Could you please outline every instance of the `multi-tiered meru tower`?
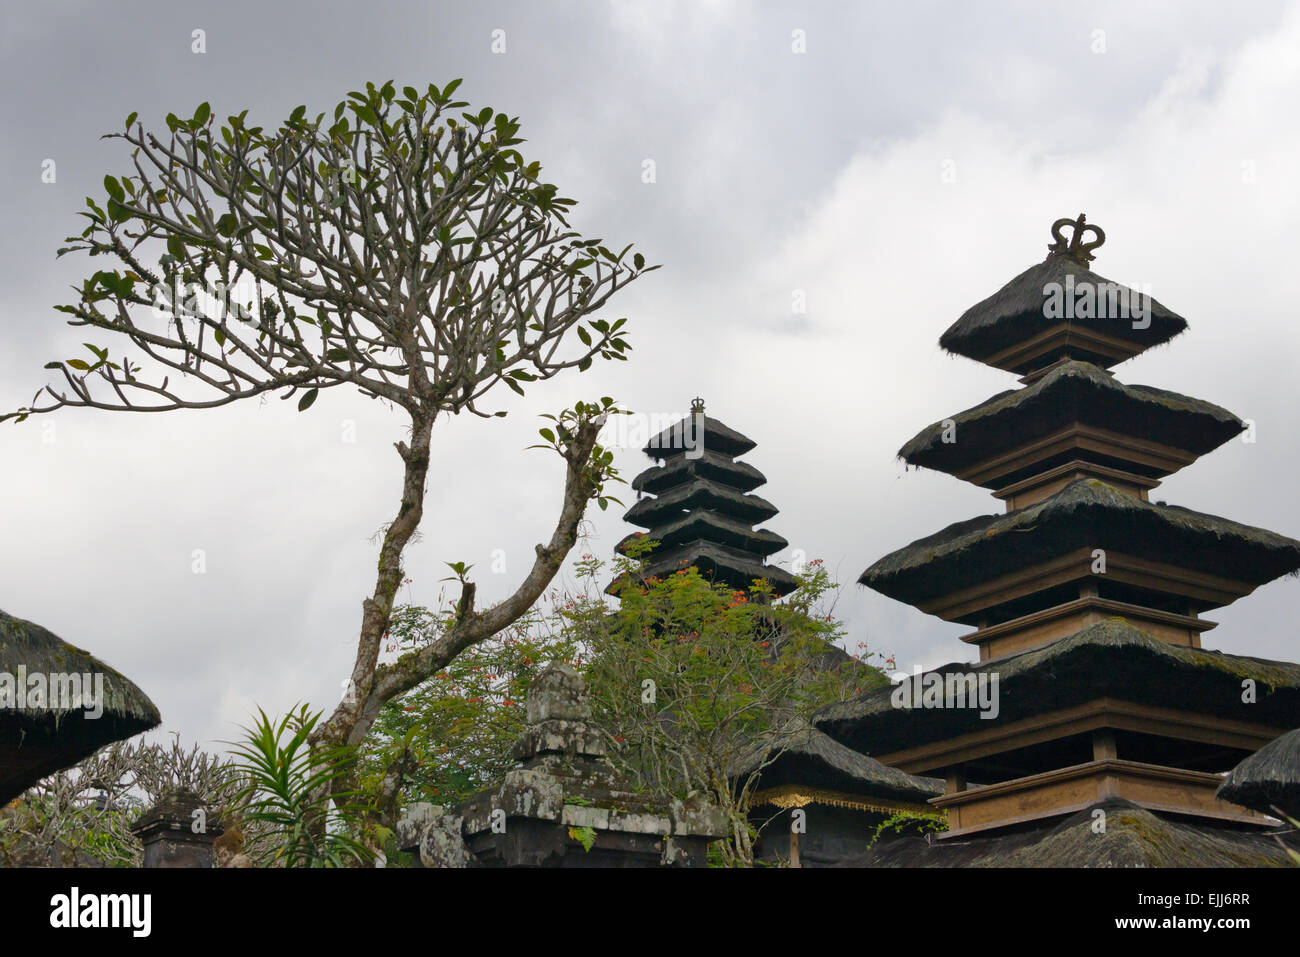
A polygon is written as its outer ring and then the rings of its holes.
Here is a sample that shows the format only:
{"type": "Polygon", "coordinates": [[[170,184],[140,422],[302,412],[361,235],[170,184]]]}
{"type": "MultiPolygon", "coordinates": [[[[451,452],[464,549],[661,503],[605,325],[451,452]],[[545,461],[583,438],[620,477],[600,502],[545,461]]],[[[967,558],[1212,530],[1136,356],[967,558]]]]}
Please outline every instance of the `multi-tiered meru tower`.
{"type": "MultiPolygon", "coordinates": [[[[639,499],[626,513],[626,521],[649,531],[626,536],[615,548],[621,553],[638,537],[660,542],[649,556],[644,577],[661,577],[691,566],[713,581],[747,592],[758,578],[767,582],[773,598],[780,598],[798,587],[794,576],[782,569],[765,563],[766,558],[786,547],[788,541],[777,533],[753,527],[779,513],[777,507],[751,492],[767,480],[754,466],[734,460],[757,447],[755,442],[704,413],[703,399],[695,399],[690,414],[652,438],[643,451],[661,463],[646,470],[632,481],[633,490],[653,497],[639,499]]],[[[620,580],[610,585],[610,593],[617,593],[620,580]]]]}
{"type": "Polygon", "coordinates": [[[961,639],[979,648],[979,663],[950,665],[915,680],[916,694],[904,700],[888,690],[823,710],[816,724],[839,741],[905,771],[946,777],[946,794],[932,803],[947,810],[952,835],[970,835],[1074,812],[1117,797],[1173,818],[1247,827],[1271,823],[1261,814],[1215,798],[1222,773],[1285,731],[1300,725],[1300,666],[1201,650],[1201,635],[1215,624],[1201,617],[1300,567],[1300,542],[1271,532],[1148,499],[1160,480],[1243,432],[1244,422],[1210,403],[1150,387],[1124,385],[1109,368],[1179,334],[1187,322],[1154,300],[1094,274],[1088,263],[1105,236],[1082,218],[1054,223],[1050,256],[965,313],[939,340],[946,350],[1018,375],[1023,385],[923,430],[899,451],[903,461],[954,475],[988,489],[1007,504],[1005,513],[963,521],[886,556],[862,573],[861,584],[972,630],[961,639]]]}

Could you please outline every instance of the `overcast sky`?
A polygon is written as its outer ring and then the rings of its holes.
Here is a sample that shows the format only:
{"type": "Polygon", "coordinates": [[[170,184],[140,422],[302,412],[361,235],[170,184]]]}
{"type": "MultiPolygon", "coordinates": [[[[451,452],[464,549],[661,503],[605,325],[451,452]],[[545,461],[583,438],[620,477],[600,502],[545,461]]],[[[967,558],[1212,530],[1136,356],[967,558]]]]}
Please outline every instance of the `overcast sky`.
{"type": "MultiPolygon", "coordinates": [[[[606,393],[643,414],[683,413],[697,393],[713,415],[759,442],[746,458],[770,479],[759,492],[782,510],[768,525],[809,558],[822,557],[844,586],[838,608],[852,636],[907,668],[973,657],[964,630],[853,584],[879,556],[955,521],[1003,509],[988,493],[942,474],[904,470],[894,454],[919,429],[1014,385],[1013,376],[939,352],[936,339],[965,309],[1044,256],[1051,221],[1084,212],[1108,234],[1095,266],[1107,278],[1139,285],[1190,321],[1188,334],[1116,368],[1120,379],[1204,397],[1258,423],[1255,444],[1234,441],[1166,482],[1153,497],[1300,537],[1296,263],[1300,234],[1300,6],[1267,2],[774,4],[715,2],[368,3],[26,3],[0,11],[0,76],[6,134],[0,142],[0,410],[23,406],[46,379],[43,363],[76,355],[84,338],[51,309],[92,265],[82,256],[54,260],[87,194],[101,196],[103,175],[126,169],[120,141],[99,141],[133,110],[155,128],[168,111],[188,116],[201,101],[272,127],[300,102],[316,114],[368,81],[419,85],[463,77],[462,98],[521,117],[527,152],[579,206],[574,225],[664,265],[615,298],[607,317],[628,316],[634,358],[495,398],[508,417],[439,422],[421,542],[408,552],[409,600],[432,603],[449,560],[476,563],[481,603],[511,592],[555,522],[563,479],[559,457],[531,450],[541,413],[606,393]],[[193,31],[203,29],[207,52],[192,53],[193,31]],[[495,549],[505,553],[505,573],[490,572],[495,549]]],[[[125,672],[161,707],[165,729],[213,747],[259,706],[278,713],[303,700],[332,709],[352,661],[363,597],[373,589],[376,531],[396,511],[402,419],[342,388],[326,392],[306,415],[275,399],[211,411],[138,416],[75,409],[0,428],[0,609],[38,622],[125,672]],[[192,573],[195,549],[206,553],[206,573],[192,573]]],[[[1247,655],[1294,659],[1299,581],[1287,578],[1215,614],[1205,645],[1247,655]]],[[[629,528],[616,508],[593,515],[590,551],[604,556],[629,528]]],[[[617,462],[628,478],[650,464],[636,449],[620,448],[617,462]]]]}

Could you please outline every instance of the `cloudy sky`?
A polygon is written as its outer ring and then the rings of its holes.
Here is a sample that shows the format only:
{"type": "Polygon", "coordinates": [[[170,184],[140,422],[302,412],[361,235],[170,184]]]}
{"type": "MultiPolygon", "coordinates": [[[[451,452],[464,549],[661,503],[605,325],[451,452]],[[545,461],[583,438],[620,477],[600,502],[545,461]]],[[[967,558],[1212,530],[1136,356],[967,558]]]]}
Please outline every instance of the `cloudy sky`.
{"type": "MultiPolygon", "coordinates": [[[[747,459],[769,476],[762,493],[783,511],[767,524],[808,557],[822,557],[844,585],[838,605],[852,636],[910,668],[972,656],[952,626],[853,584],[877,557],[947,524],[1003,507],[981,490],[940,474],[904,470],[893,454],[917,430],[1015,384],[1012,376],[939,352],[937,337],[962,311],[1044,256],[1051,220],[1083,211],[1108,232],[1097,271],[1150,292],[1190,321],[1189,334],[1117,368],[1120,378],[1204,397],[1258,423],[1255,444],[1234,441],[1163,485],[1156,498],[1300,536],[1295,260],[1300,238],[1300,5],[1267,2],[774,4],[721,2],[371,3],[28,3],[0,11],[0,74],[6,135],[0,143],[0,409],[22,406],[45,380],[44,362],[75,356],[83,339],[52,310],[90,265],[83,257],[54,258],[87,194],[101,195],[103,174],[126,167],[120,142],[98,140],[135,110],[149,125],[208,100],[220,117],[243,110],[270,127],[300,103],[319,113],[368,80],[420,86],[463,76],[463,98],[521,117],[528,153],[579,207],[574,225],[664,265],[614,299],[608,317],[628,316],[635,357],[497,399],[507,418],[440,421],[421,542],[408,553],[409,601],[434,602],[449,560],[476,563],[482,601],[510,592],[553,525],[563,480],[559,458],[530,450],[540,413],[605,393],[648,415],[683,411],[698,393],[712,414],[760,443],[747,459]],[[192,52],[194,30],[204,30],[206,53],[192,52]]],[[[325,393],[307,415],[276,399],[213,411],[144,416],[77,410],[0,427],[0,606],[94,652],[138,682],[187,742],[228,740],[256,705],[280,713],[301,700],[332,709],[351,664],[363,596],[373,588],[374,533],[396,510],[401,419],[341,388],[325,393]],[[206,554],[206,573],[192,572],[195,549],[206,554]]],[[[1217,614],[1208,647],[1293,660],[1298,581],[1281,580],[1217,614]]],[[[628,528],[615,508],[593,517],[587,550],[604,556],[628,528]]],[[[648,464],[636,449],[620,448],[617,461],[629,478],[648,464]]]]}

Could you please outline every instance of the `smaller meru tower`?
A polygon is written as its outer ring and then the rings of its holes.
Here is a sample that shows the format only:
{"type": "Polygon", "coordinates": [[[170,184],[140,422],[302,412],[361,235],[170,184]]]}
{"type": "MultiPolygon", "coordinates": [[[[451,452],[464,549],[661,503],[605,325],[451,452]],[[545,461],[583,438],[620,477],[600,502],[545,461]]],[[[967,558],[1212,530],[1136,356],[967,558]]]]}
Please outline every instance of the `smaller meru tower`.
{"type": "Polygon", "coordinates": [[[1203,616],[1300,567],[1300,542],[1268,531],[1149,499],[1159,481],[1243,432],[1244,422],[1219,406],[1168,391],[1118,382],[1110,368],[1183,332],[1187,321],[1153,299],[1094,274],[1089,263],[1105,235],[1082,217],[1056,221],[1048,257],[966,312],[940,339],[944,349],[1019,376],[1020,386],[924,429],[900,450],[901,459],[980,485],[1005,503],[1005,512],[962,521],[887,555],[862,573],[861,584],[971,630],[961,638],[978,649],[978,664],[952,664],[917,679],[918,686],[937,689],[933,702],[918,693],[900,708],[886,690],[819,711],[816,726],[844,744],[909,773],[944,777],[947,793],[931,802],[950,816],[946,840],[1054,818],[1118,799],[1199,827],[1261,828],[1275,823],[1257,812],[1215,797],[1224,772],[1300,722],[1300,666],[1202,650],[1202,635],[1215,625],[1203,616]],[[944,695],[997,680],[998,709],[990,715],[944,695]]]}
{"type": "MultiPolygon", "coordinates": [[[[735,460],[756,448],[756,442],[705,414],[703,399],[693,399],[690,414],[650,439],[643,452],[660,463],[642,472],[631,482],[639,500],[625,513],[627,522],[648,530],[625,537],[615,548],[625,555],[627,546],[640,537],[661,543],[649,554],[645,578],[662,577],[692,566],[710,580],[747,592],[758,578],[767,581],[774,599],[794,591],[798,583],[788,571],[766,564],[766,558],[789,545],[785,538],[769,530],[754,527],[779,513],[775,505],[751,492],[767,480],[754,466],[735,460]]],[[[623,582],[616,579],[608,590],[615,595],[623,582]]]]}

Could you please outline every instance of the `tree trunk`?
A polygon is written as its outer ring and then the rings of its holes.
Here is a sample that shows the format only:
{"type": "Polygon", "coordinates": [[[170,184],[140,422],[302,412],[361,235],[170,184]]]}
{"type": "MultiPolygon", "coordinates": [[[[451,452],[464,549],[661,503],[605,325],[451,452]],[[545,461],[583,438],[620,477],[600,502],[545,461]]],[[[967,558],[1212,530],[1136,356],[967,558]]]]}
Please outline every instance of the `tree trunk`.
{"type": "Polygon", "coordinates": [[[313,736],[312,745],[358,745],[366,735],[373,720],[363,720],[373,688],[382,643],[388,630],[395,599],[404,577],[402,554],[421,523],[430,457],[430,440],[433,421],[431,417],[413,419],[411,445],[396,444],[405,465],[401,501],[396,517],[385,531],[378,561],[376,582],[373,594],[363,602],[361,627],[354,666],[343,698],[327,722],[319,725],[313,736]]]}

